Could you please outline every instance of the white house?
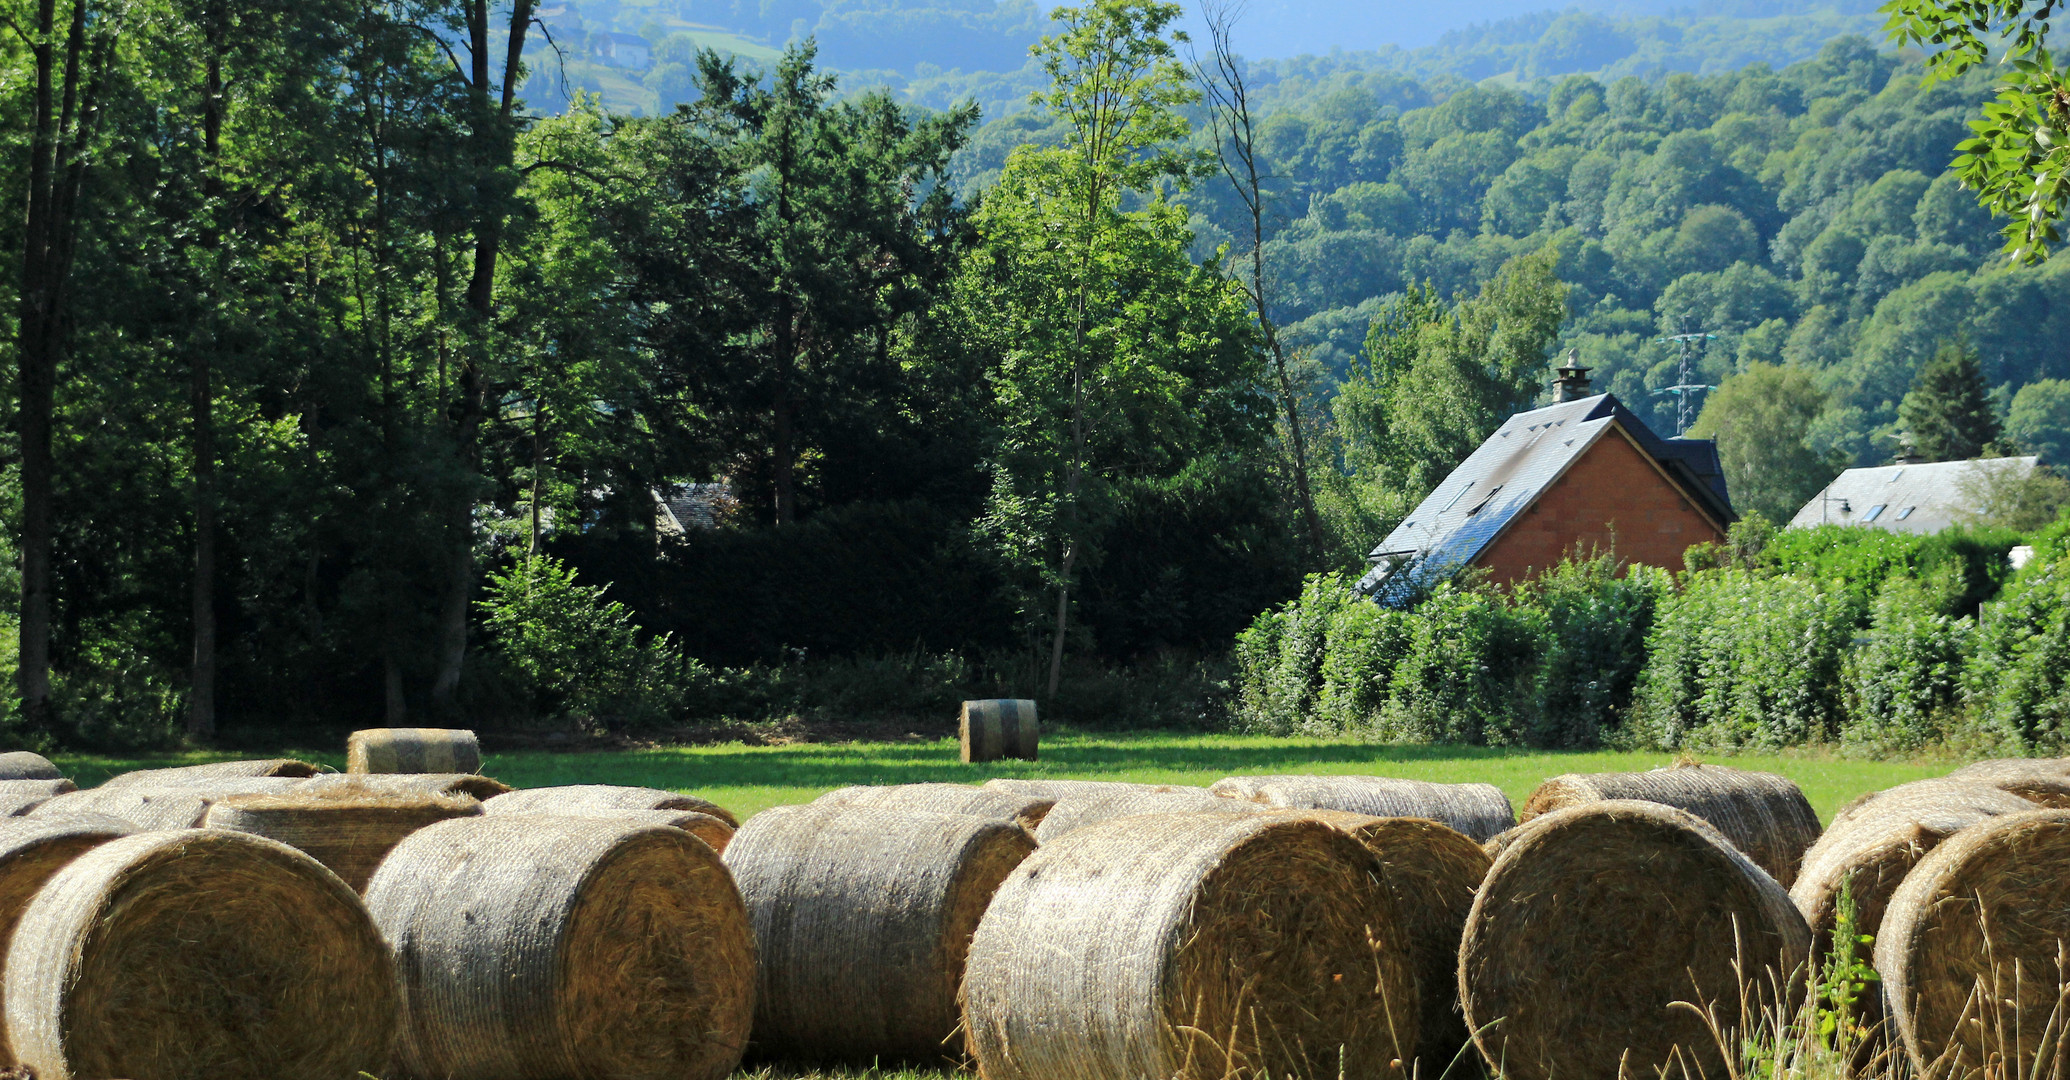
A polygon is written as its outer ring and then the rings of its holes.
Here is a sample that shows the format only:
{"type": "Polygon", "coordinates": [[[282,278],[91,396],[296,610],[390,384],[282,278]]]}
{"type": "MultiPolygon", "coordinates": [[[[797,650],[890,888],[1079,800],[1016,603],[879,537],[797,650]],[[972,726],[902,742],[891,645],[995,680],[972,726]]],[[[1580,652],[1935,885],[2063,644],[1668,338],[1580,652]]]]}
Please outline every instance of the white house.
{"type": "Polygon", "coordinates": [[[2011,470],[2028,471],[2036,466],[2038,458],[2028,456],[1927,463],[1905,463],[1847,470],[1803,506],[1789,522],[1789,527],[1813,527],[1823,524],[1861,525],[1900,533],[1931,534],[1965,521],[1983,508],[1973,504],[1995,473],[2011,470]]]}

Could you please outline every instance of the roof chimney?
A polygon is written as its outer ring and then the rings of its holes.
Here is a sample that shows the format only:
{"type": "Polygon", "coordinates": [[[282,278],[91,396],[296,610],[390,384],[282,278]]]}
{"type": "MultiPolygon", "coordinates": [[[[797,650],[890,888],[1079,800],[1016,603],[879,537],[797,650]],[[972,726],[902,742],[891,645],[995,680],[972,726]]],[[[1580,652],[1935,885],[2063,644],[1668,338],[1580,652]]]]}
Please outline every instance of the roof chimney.
{"type": "Polygon", "coordinates": [[[1554,399],[1556,403],[1582,399],[1591,395],[1591,385],[1588,374],[1592,369],[1579,363],[1577,349],[1570,348],[1562,364],[1556,369],[1559,376],[1554,382],[1554,399]]]}

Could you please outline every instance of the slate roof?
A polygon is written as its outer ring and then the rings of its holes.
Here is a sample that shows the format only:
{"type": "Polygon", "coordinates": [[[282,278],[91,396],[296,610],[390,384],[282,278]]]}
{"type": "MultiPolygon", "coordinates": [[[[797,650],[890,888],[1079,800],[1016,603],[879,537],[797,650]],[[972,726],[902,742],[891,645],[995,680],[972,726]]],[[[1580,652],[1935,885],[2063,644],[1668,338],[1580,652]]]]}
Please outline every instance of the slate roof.
{"type": "Polygon", "coordinates": [[[1368,557],[1375,566],[1359,581],[1360,590],[1384,602],[1402,600],[1471,564],[1505,528],[1599,440],[1619,427],[1718,522],[1735,521],[1726,494],[1724,476],[1713,441],[1660,438],[1609,393],[1515,414],[1441,483],[1368,557]]]}
{"type": "Polygon", "coordinates": [[[1964,480],[1972,474],[2005,469],[2032,469],[2039,459],[2030,456],[1929,463],[1908,463],[1846,470],[1798,511],[1788,524],[1791,528],[1813,527],[1827,523],[1866,526],[1899,533],[1930,534],[1950,527],[1975,510],[1963,496],[1964,480]]]}

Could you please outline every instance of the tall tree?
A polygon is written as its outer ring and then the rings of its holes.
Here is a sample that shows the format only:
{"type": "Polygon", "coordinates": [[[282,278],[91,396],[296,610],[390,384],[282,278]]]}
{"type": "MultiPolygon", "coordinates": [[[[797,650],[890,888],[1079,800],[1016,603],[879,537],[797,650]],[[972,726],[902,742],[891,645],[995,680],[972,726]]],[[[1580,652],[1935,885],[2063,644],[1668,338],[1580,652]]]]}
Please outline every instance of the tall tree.
{"type": "Polygon", "coordinates": [[[1834,450],[1819,452],[1806,439],[1827,398],[1805,370],[1756,362],[1741,373],[1727,378],[1705,403],[1703,411],[1688,433],[1691,437],[1715,439],[1734,506],[1742,513],[1759,513],[1772,522],[1788,522],[1800,507],[1845,467],[1844,455],[1834,450]]]}
{"type": "Polygon", "coordinates": [[[1975,350],[1966,344],[1943,345],[1932,360],[1922,366],[1898,409],[1899,421],[1915,452],[1930,461],[1966,460],[1980,456],[2001,437],[2001,424],[1988,393],[1975,350]]]}

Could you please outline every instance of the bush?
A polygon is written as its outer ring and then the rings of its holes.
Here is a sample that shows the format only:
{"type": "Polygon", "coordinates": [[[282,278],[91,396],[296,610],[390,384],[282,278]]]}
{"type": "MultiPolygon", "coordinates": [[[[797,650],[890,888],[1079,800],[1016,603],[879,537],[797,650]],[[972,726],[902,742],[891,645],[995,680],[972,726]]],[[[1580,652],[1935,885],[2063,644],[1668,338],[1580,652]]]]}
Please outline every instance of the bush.
{"type": "Polygon", "coordinates": [[[2070,651],[2070,557],[2047,563],[2032,562],[1998,601],[1989,605],[1981,617],[1976,658],[1970,667],[1966,684],[1979,734],[2011,753],[2062,754],[2070,739],[2070,651]]]}
{"type": "Polygon", "coordinates": [[[478,605],[499,657],[523,680],[541,716],[570,716],[611,726],[656,722],[671,717],[679,707],[687,672],[667,636],[645,644],[628,608],[605,598],[606,587],[580,585],[574,569],[550,557],[533,557],[489,576],[485,597],[478,605]]]}
{"type": "Polygon", "coordinates": [[[1276,609],[1263,612],[1238,637],[1234,653],[1238,672],[1234,718],[1239,729],[1283,735],[1301,729],[1311,716],[1322,682],[1322,667],[1331,623],[1337,611],[1350,605],[1367,603],[1353,591],[1353,580],[1344,574],[1317,574],[1307,578],[1300,596],[1276,609]]]}
{"type": "Polygon", "coordinates": [[[1876,598],[1868,643],[1847,658],[1844,667],[1848,719],[1841,735],[1846,742],[1877,751],[1913,751],[1945,739],[1960,718],[1963,671],[1976,643],[1974,619],[1946,614],[1949,588],[1938,590],[1907,576],[1888,578],[1876,598]]]}
{"type": "Polygon", "coordinates": [[[1631,566],[1620,576],[1614,556],[1599,554],[1593,557],[1568,559],[1520,591],[1520,601],[1535,611],[1542,622],[1544,657],[1535,691],[1534,722],[1525,740],[1536,746],[1580,748],[1600,745],[1605,735],[1621,728],[1646,656],[1646,641],[1660,603],[1674,592],[1672,575],[1655,567],[1631,566]]]}
{"type": "Polygon", "coordinates": [[[1543,644],[1537,621],[1513,608],[1500,593],[1488,588],[1459,587],[1450,582],[1440,584],[1414,612],[1407,648],[1390,676],[1377,734],[1395,741],[1499,745],[1521,743],[1531,726],[1529,716],[1543,644]]]}
{"type": "Polygon", "coordinates": [[[1312,725],[1327,731],[1353,731],[1377,727],[1386,700],[1391,676],[1411,646],[1414,618],[1405,612],[1370,603],[1348,603],[1333,612],[1325,639],[1320,692],[1314,708],[1312,725]]]}

